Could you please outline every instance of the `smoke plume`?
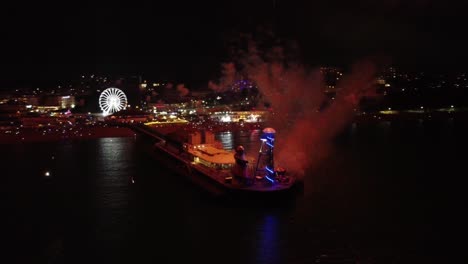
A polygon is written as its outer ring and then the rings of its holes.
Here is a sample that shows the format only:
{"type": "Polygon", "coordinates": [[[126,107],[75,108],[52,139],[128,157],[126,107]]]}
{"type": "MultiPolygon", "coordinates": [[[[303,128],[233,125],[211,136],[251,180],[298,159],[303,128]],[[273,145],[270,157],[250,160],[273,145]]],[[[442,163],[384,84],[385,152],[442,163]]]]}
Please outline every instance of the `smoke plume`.
{"type": "Polygon", "coordinates": [[[228,63],[223,63],[221,64],[222,72],[222,76],[219,80],[218,82],[213,81],[209,81],[208,86],[210,89],[216,92],[221,92],[226,91],[229,87],[236,79],[237,73],[236,69],[235,64],[231,62],[226,62],[228,63]]]}
{"type": "Polygon", "coordinates": [[[190,91],[186,86],[185,88],[185,84],[178,84],[176,87],[177,92],[178,92],[180,97],[184,97],[188,95],[190,92],[190,91]]]}
{"type": "Polygon", "coordinates": [[[365,61],[356,63],[338,84],[334,99],[327,98],[324,93],[324,81],[319,69],[312,69],[299,63],[285,59],[282,48],[276,47],[267,52],[259,51],[254,43],[250,43],[248,49],[237,60],[237,64],[243,75],[256,82],[262,95],[271,105],[273,109],[267,125],[273,127],[277,132],[277,140],[275,153],[276,165],[282,166],[291,171],[304,175],[306,169],[314,167],[319,164],[322,159],[328,156],[333,148],[333,140],[352,119],[361,97],[373,95],[375,67],[373,63],[365,61]],[[327,108],[320,107],[329,99],[327,108]]]}

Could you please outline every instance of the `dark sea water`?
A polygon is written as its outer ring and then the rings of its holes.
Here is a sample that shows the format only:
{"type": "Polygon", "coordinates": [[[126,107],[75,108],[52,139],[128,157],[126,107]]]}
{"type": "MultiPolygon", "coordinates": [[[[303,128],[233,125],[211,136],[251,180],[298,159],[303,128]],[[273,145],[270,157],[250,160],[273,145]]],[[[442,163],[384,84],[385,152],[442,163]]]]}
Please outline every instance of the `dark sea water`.
{"type": "MultiPolygon", "coordinates": [[[[1,146],[2,167],[1,206],[3,251],[1,263],[458,263],[466,257],[466,195],[468,124],[450,120],[435,122],[382,123],[352,125],[337,138],[335,151],[319,168],[308,172],[303,190],[293,197],[260,201],[246,200],[226,200],[213,197],[184,178],[175,174],[156,161],[148,151],[148,142],[141,138],[104,138],[96,140],[75,142],[37,143],[1,146]]],[[[251,150],[256,150],[259,131],[219,133],[217,137],[228,150],[241,143],[251,150]]]]}

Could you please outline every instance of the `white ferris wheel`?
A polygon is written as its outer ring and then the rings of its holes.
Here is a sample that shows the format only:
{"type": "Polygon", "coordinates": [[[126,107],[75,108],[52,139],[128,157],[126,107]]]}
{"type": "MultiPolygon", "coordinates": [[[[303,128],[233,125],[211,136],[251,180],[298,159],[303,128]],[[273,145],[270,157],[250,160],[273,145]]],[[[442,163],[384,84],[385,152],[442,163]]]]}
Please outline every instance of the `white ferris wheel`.
{"type": "Polygon", "coordinates": [[[112,114],[126,108],[127,106],[127,98],[123,91],[117,88],[107,88],[100,94],[99,99],[99,105],[104,115],[107,115],[112,114]]]}

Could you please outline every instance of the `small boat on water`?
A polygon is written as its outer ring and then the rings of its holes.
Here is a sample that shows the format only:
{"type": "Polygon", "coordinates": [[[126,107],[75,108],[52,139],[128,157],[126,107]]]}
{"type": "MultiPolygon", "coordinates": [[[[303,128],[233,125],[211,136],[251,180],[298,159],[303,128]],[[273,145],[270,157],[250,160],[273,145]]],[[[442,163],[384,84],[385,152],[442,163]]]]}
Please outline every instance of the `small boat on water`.
{"type": "Polygon", "coordinates": [[[178,173],[186,176],[208,190],[219,194],[236,192],[265,193],[283,192],[289,190],[296,184],[297,180],[295,176],[287,173],[285,169],[279,167],[275,168],[274,163],[273,155],[275,135],[275,130],[271,128],[265,128],[261,138],[261,147],[257,159],[245,155],[243,146],[239,146],[233,151],[229,151],[222,148],[219,143],[214,140],[214,135],[209,131],[204,131],[203,138],[199,132],[189,135],[187,142],[181,140],[177,140],[169,137],[163,138],[154,144],[154,151],[158,152],[154,155],[170,168],[174,170],[178,173]]]}

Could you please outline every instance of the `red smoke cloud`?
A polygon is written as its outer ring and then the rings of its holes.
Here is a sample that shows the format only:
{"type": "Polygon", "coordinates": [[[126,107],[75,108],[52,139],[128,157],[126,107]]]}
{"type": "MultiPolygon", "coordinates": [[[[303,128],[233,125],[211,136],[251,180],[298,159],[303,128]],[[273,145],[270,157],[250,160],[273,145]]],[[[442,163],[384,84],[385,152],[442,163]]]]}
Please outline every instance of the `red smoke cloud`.
{"type": "Polygon", "coordinates": [[[176,87],[176,89],[179,94],[179,96],[183,97],[187,96],[190,92],[190,91],[186,86],[185,88],[185,84],[178,84],[176,87]]]}
{"type": "Polygon", "coordinates": [[[353,119],[354,111],[362,97],[373,95],[374,74],[376,70],[373,64],[369,62],[362,62],[355,64],[351,71],[339,83],[335,97],[325,109],[319,111],[320,107],[326,99],[324,92],[324,84],[319,69],[311,69],[303,65],[285,60],[281,48],[276,48],[265,56],[258,51],[255,45],[251,44],[248,51],[239,60],[240,66],[243,70],[242,74],[257,83],[261,93],[266,100],[271,103],[273,110],[267,125],[276,129],[278,142],[276,144],[276,164],[304,176],[306,169],[316,166],[322,159],[328,155],[332,149],[333,138],[353,119]]]}
{"type": "Polygon", "coordinates": [[[219,82],[209,81],[208,86],[211,89],[216,92],[223,92],[236,80],[237,74],[236,68],[234,64],[235,63],[229,62],[225,63],[221,63],[222,70],[222,76],[219,82]]]}

